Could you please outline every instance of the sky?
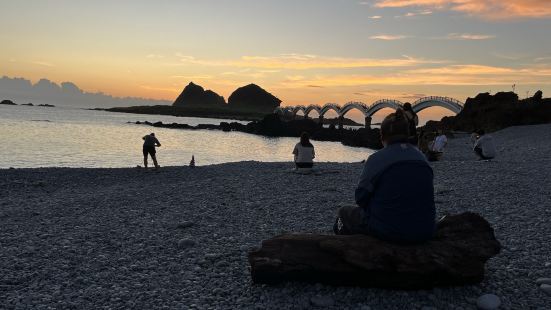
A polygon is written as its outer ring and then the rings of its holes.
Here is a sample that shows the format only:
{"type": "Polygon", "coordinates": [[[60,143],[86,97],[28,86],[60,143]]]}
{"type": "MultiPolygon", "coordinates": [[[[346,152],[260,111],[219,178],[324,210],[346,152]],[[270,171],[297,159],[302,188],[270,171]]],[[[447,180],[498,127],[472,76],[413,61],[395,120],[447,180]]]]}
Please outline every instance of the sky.
{"type": "Polygon", "coordinates": [[[511,91],[513,83],[521,99],[541,89],[545,95],[551,93],[551,0],[277,0],[117,0],[49,0],[0,0],[0,76],[22,77],[36,81],[43,77],[56,82],[72,81],[87,92],[101,91],[112,95],[174,100],[186,84],[192,81],[227,97],[238,87],[254,82],[284,100],[282,105],[340,103],[360,101],[368,104],[383,98],[411,101],[427,95],[449,96],[462,100],[481,92],[511,91]]]}

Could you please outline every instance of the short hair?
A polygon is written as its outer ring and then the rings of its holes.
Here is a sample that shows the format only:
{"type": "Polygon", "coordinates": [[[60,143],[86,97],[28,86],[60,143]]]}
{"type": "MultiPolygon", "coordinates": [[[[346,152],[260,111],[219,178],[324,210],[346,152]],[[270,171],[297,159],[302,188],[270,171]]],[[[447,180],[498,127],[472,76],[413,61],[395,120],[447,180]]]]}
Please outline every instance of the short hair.
{"type": "Polygon", "coordinates": [[[154,136],[155,136],[155,133],[152,133],[149,135],[154,136]]]}
{"type": "Polygon", "coordinates": [[[391,142],[395,141],[404,140],[409,137],[409,123],[405,114],[404,110],[400,108],[396,112],[392,113],[385,117],[381,124],[381,135],[382,139],[391,142]]]}
{"type": "Polygon", "coordinates": [[[307,132],[302,132],[301,136],[300,137],[300,144],[303,146],[308,146],[306,145],[310,144],[309,137],[309,133],[307,132]]]}
{"type": "Polygon", "coordinates": [[[412,106],[409,102],[407,102],[403,104],[403,109],[407,111],[413,111],[412,106]]]}

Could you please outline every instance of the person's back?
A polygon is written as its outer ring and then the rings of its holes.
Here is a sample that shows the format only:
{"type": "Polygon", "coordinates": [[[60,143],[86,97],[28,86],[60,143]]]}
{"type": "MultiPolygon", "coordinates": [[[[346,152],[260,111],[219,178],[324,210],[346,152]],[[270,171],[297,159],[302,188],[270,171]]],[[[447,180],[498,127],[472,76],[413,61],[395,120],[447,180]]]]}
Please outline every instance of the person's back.
{"type": "Polygon", "coordinates": [[[432,145],[432,151],[437,152],[443,152],[444,149],[447,144],[448,141],[446,135],[442,134],[439,134],[435,139],[433,144],[432,145]]]}
{"type": "Polygon", "coordinates": [[[143,145],[144,146],[149,147],[153,147],[160,144],[158,139],[153,135],[147,135],[143,137],[144,142],[143,145]]]}
{"type": "Polygon", "coordinates": [[[433,181],[433,172],[424,155],[413,145],[409,143],[409,125],[404,111],[400,109],[385,118],[381,125],[381,138],[384,148],[369,157],[365,164],[355,193],[356,207],[345,206],[338,209],[334,228],[335,234],[363,234],[372,235],[384,240],[400,243],[419,243],[427,241],[433,237],[435,230],[435,211],[433,181]]]}
{"type": "Polygon", "coordinates": [[[314,146],[310,142],[308,133],[304,132],[301,136],[300,142],[296,144],[293,150],[294,158],[295,163],[297,168],[309,168],[313,167],[313,160],[315,156],[314,146]]]}
{"type": "Polygon", "coordinates": [[[435,212],[433,182],[433,173],[423,154],[408,143],[395,143],[378,152],[374,158],[367,162],[358,187],[356,191],[356,200],[359,206],[364,208],[368,217],[367,224],[369,228],[369,233],[384,240],[407,243],[424,242],[433,236],[435,228],[435,212]],[[369,189],[371,183],[372,189],[369,189]]]}
{"type": "Polygon", "coordinates": [[[483,159],[491,159],[495,157],[496,155],[496,150],[495,145],[493,139],[490,135],[484,134],[479,137],[475,143],[474,148],[475,152],[483,159]]]}

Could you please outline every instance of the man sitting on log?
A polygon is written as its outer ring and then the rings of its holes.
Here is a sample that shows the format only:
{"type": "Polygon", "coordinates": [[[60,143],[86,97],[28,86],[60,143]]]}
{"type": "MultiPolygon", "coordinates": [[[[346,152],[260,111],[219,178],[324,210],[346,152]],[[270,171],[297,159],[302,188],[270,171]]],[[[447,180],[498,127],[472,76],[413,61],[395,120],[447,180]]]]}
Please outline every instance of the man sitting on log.
{"type": "Polygon", "coordinates": [[[435,232],[435,211],[433,181],[433,172],[424,155],[414,146],[408,142],[409,131],[406,116],[403,110],[399,109],[385,118],[381,125],[381,138],[384,148],[369,157],[365,164],[355,195],[357,206],[346,206],[339,208],[334,228],[335,234],[367,234],[387,241],[399,243],[420,243],[431,239],[435,232]]]}

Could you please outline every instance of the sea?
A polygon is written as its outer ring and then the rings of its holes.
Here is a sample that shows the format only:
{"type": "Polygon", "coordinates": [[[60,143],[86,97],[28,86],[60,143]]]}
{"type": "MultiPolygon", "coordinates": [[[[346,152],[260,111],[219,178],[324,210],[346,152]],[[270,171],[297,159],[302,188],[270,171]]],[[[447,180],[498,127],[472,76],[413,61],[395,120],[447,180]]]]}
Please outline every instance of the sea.
{"type": "MultiPolygon", "coordinates": [[[[0,147],[0,168],[79,167],[121,168],[143,165],[142,144],[144,135],[154,132],[162,145],[156,152],[160,166],[179,166],[188,165],[193,155],[197,166],[244,161],[279,162],[289,162],[292,167],[294,145],[298,142],[298,138],[260,136],[239,132],[225,132],[217,130],[192,130],[159,128],[135,124],[136,121],[144,121],[170,123],[183,123],[191,125],[206,124],[216,124],[230,120],[121,113],[65,107],[13,106],[0,104],[0,131],[3,143],[0,147]]],[[[370,156],[374,151],[366,148],[358,148],[345,146],[338,142],[311,141],[315,147],[317,162],[359,162],[370,156]]]]}

